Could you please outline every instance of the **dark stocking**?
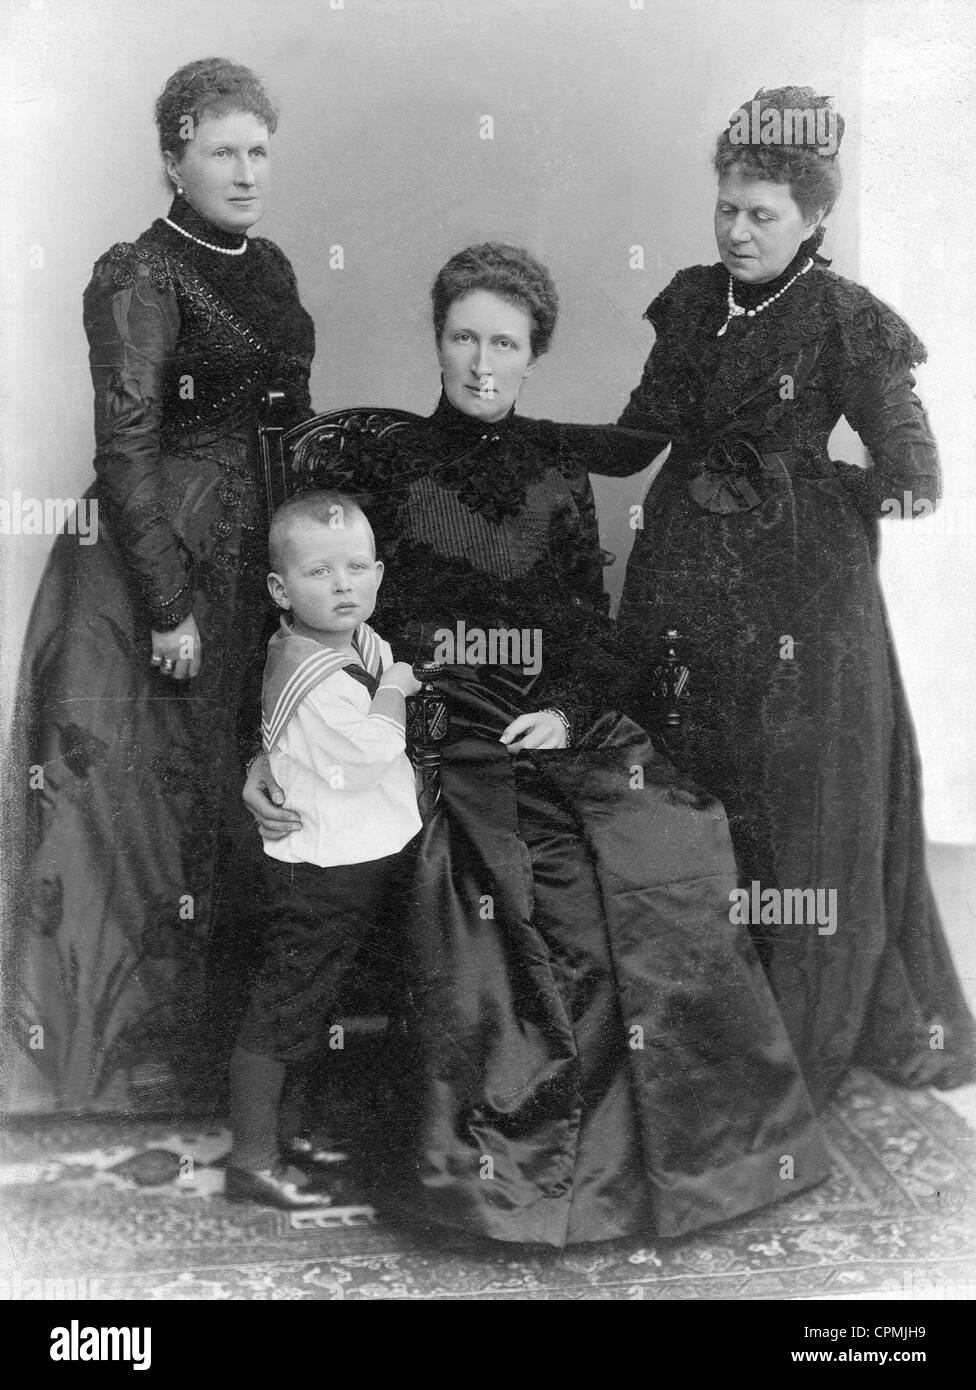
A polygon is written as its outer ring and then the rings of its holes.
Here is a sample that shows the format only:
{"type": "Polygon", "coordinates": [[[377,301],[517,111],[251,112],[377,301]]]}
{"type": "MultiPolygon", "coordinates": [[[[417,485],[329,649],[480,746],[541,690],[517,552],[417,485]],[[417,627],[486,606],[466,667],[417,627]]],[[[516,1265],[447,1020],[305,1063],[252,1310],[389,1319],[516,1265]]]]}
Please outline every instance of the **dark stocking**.
{"type": "Polygon", "coordinates": [[[286,1071],[283,1063],[236,1046],[230,1064],[230,1104],[233,1144],[231,1159],[233,1166],[254,1171],[272,1169],[278,1162],[277,1135],[278,1112],[286,1071]]]}

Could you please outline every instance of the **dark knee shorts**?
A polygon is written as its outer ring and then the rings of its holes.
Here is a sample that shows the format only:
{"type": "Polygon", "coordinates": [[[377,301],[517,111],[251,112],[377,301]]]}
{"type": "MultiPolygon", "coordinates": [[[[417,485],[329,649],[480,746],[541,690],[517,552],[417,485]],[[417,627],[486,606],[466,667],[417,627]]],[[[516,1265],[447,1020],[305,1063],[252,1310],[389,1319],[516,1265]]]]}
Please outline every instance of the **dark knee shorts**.
{"type": "Polygon", "coordinates": [[[357,864],[321,867],[304,863],[285,863],[265,854],[263,876],[264,921],[263,934],[264,958],[252,985],[237,1045],[285,1063],[303,1061],[327,1043],[338,990],[373,927],[386,916],[398,855],[357,864]]]}

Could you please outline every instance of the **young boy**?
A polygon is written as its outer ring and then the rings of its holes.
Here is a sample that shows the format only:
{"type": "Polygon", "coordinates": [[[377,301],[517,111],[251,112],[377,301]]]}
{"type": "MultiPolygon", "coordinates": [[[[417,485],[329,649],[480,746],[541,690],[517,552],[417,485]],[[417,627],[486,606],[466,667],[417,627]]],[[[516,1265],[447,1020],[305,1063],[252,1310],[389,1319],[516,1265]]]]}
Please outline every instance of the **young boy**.
{"type": "Polygon", "coordinates": [[[384,904],[398,855],[420,828],[413,770],[405,751],[405,697],[420,689],[408,664],[393,662],[390,648],[368,625],[383,572],[367,517],[353,500],[340,494],[310,491],[279,506],[270,524],[268,589],[283,612],[280,629],[270,640],[264,676],[262,736],[274,776],[285,792],[287,805],[300,813],[302,826],[282,839],[264,841],[267,888],[266,957],[254,981],[231,1063],[232,1155],[226,1173],[225,1196],[287,1208],[327,1206],[330,1198],[290,1182],[277,1150],[278,1110],[288,1067],[306,1061],[323,1046],[337,989],[384,904]]]}

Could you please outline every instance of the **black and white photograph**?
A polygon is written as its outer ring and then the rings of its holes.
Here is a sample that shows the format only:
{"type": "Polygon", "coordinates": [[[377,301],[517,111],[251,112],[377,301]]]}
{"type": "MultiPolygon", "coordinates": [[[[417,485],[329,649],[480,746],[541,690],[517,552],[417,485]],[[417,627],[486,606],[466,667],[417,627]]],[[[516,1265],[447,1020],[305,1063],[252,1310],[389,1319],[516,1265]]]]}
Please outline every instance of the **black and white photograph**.
{"type": "Polygon", "coordinates": [[[0,1087],[0,1299],[54,1305],[42,1359],[151,1365],[149,1326],[164,1303],[633,1301],[787,1308],[795,1331],[778,1364],[927,1361],[923,1309],[976,1299],[976,374],[976,203],[972,175],[976,7],[951,0],[2,0],[4,234],[0,237],[3,883],[0,1087]]]}

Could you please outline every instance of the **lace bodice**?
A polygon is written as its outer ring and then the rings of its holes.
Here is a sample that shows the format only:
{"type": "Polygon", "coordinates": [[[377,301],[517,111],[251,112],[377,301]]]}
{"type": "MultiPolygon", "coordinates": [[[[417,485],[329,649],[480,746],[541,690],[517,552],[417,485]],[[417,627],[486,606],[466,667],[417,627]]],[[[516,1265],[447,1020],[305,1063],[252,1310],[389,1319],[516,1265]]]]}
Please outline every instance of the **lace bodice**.
{"type": "Polygon", "coordinates": [[[633,472],[649,464],[660,444],[637,432],[528,419],[513,415],[489,426],[459,413],[443,399],[432,418],[333,459],[321,483],[355,493],[367,511],[377,536],[378,553],[387,567],[376,610],[376,625],[403,660],[431,654],[435,632],[463,621],[470,629],[531,628],[542,632],[543,672],[532,693],[532,707],[555,703],[578,717],[594,703],[606,705],[608,681],[593,674],[614,662],[603,571],[610,558],[600,548],[589,471],[633,472]]]}
{"type": "Polygon", "coordinates": [[[763,496],[761,459],[777,454],[789,471],[812,477],[840,474],[862,509],[876,516],[884,499],[911,490],[916,497],[938,498],[940,486],[938,456],[925,413],[914,391],[913,366],[925,360],[925,349],[902,319],[866,289],[817,265],[757,316],[733,318],[722,338],[716,336],[726,317],[728,274],[722,265],[692,267],[679,272],[645,312],[658,334],[654,349],[619,423],[632,428],[662,431],[675,442],[659,484],[678,474],[686,477],[693,496],[707,511],[728,512],[756,507],[763,496]],[[843,414],[871,453],[872,467],[868,472],[829,460],[827,438],[843,414]]]}

